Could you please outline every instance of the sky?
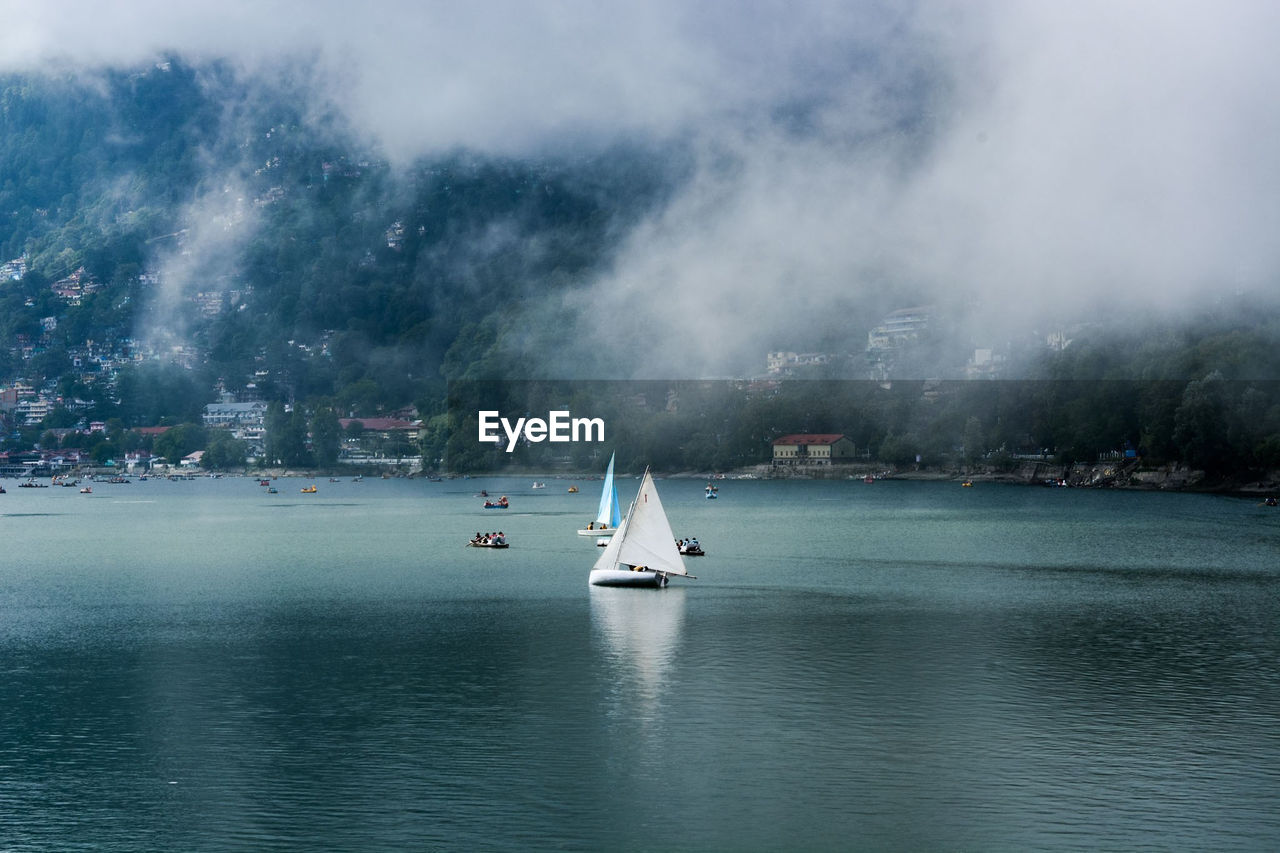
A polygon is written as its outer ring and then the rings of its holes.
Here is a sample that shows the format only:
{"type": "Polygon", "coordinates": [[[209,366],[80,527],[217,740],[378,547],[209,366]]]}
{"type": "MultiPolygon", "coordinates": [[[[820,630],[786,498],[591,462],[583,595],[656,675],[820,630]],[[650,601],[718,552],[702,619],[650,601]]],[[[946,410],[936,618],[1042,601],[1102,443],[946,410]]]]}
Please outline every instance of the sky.
{"type": "Polygon", "coordinates": [[[693,362],[709,373],[778,348],[802,348],[833,328],[865,326],[874,313],[909,301],[963,308],[985,336],[1117,312],[1193,312],[1223,293],[1275,291],[1280,239],[1280,64],[1273,61],[1280,6],[1270,2],[959,0],[797,2],[405,2],[261,2],[178,3],[143,0],[30,4],[0,0],[0,70],[134,65],[169,50],[195,59],[226,58],[250,73],[269,73],[283,61],[306,60],[318,90],[396,161],[459,147],[516,156],[623,139],[687,144],[699,166],[672,201],[629,234],[616,264],[585,288],[598,315],[583,317],[580,334],[599,334],[598,314],[620,317],[648,334],[673,370],[693,362]]]}

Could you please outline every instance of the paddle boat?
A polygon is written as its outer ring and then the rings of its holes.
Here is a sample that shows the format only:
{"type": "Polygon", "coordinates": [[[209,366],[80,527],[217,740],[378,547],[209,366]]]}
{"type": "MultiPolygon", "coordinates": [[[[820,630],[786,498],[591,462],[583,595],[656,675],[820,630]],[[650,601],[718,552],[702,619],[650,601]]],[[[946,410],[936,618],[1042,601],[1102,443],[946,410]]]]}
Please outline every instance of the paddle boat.
{"type": "Polygon", "coordinates": [[[500,531],[495,534],[483,534],[477,533],[468,543],[468,547],[505,549],[509,547],[509,543],[507,542],[503,533],[500,531]]]}

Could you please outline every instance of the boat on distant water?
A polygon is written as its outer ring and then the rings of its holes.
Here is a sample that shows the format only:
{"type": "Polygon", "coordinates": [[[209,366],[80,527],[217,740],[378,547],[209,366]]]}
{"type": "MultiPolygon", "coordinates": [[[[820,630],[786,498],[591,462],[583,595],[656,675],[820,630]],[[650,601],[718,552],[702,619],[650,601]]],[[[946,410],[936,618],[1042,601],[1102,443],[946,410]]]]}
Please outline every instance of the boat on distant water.
{"type": "Polygon", "coordinates": [[[317,487],[313,484],[306,487],[301,488],[300,491],[302,493],[317,493],[317,487]]]}
{"type": "Polygon", "coordinates": [[[487,500],[484,503],[484,509],[507,509],[509,506],[509,502],[507,497],[503,495],[495,502],[487,500]]]}
{"type": "Polygon", "coordinates": [[[482,548],[507,549],[509,544],[500,530],[497,534],[478,534],[469,541],[468,546],[482,548]]]}
{"type": "Polygon", "coordinates": [[[704,489],[706,499],[718,499],[718,487],[709,483],[704,489]]]}
{"type": "Polygon", "coordinates": [[[597,537],[596,542],[597,546],[606,546],[609,540],[614,534],[621,520],[620,506],[614,481],[614,464],[616,454],[612,454],[608,465],[596,518],[584,529],[578,530],[578,535],[597,537]]]}
{"type": "Polygon", "coordinates": [[[702,556],[706,555],[695,536],[687,539],[681,540],[677,543],[678,551],[682,556],[702,556]]]}
{"type": "Polygon", "coordinates": [[[568,488],[568,493],[573,494],[578,493],[579,489],[576,485],[570,485],[568,488]]]}
{"type": "Polygon", "coordinates": [[[665,587],[672,575],[694,578],[686,570],[651,474],[647,467],[638,492],[627,514],[589,573],[589,584],[601,586],[665,587]]]}
{"type": "Polygon", "coordinates": [[[532,489],[542,489],[546,487],[545,482],[539,481],[534,481],[531,486],[532,489]]]}

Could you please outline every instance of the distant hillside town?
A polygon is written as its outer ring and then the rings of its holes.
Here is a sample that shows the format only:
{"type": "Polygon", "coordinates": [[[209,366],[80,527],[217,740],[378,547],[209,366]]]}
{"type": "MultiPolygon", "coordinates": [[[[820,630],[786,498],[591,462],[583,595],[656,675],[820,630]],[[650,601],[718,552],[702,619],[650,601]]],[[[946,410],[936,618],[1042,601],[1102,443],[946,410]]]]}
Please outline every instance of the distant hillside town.
{"type": "Polygon", "coordinates": [[[765,355],[765,378],[844,378],[888,381],[897,378],[935,378],[1004,379],[1024,376],[1029,362],[1048,354],[1065,350],[1083,326],[1046,331],[1026,330],[1015,339],[977,341],[946,329],[949,318],[939,318],[933,306],[924,305],[897,309],[882,317],[866,334],[865,344],[839,352],[770,351],[765,355]]]}

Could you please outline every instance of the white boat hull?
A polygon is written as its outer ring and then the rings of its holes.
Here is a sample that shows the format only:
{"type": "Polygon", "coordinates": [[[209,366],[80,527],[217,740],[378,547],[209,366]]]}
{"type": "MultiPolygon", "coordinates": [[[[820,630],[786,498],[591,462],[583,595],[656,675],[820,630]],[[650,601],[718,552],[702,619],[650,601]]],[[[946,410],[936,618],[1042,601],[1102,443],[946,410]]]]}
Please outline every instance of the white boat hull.
{"type": "Polygon", "coordinates": [[[610,529],[580,529],[576,532],[581,536],[592,536],[606,539],[614,534],[616,528],[610,529]]]}
{"type": "Polygon", "coordinates": [[[591,585],[605,586],[642,587],[659,588],[667,585],[667,579],[664,574],[649,570],[638,571],[614,569],[595,569],[590,572],[589,581],[591,585]]]}

